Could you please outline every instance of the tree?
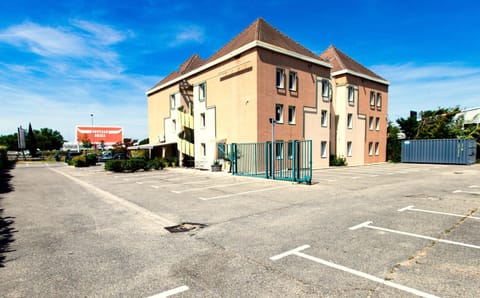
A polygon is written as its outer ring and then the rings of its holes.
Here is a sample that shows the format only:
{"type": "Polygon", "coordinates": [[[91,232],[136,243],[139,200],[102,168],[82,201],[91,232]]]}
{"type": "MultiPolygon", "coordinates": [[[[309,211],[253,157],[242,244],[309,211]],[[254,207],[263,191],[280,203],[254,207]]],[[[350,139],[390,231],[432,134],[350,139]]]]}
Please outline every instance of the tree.
{"type": "Polygon", "coordinates": [[[59,132],[55,130],[55,131],[49,128],[42,128],[39,130],[34,130],[35,135],[37,140],[38,146],[41,150],[57,150],[61,148],[63,146],[64,140],[63,136],[59,132]]]}
{"type": "Polygon", "coordinates": [[[398,133],[400,133],[400,131],[399,127],[392,125],[394,124],[390,121],[388,122],[387,133],[387,160],[395,162],[397,162],[401,161],[401,142],[398,138],[398,133]]]}
{"type": "Polygon", "coordinates": [[[29,123],[29,127],[28,132],[26,138],[26,148],[30,151],[30,155],[33,157],[36,157],[37,153],[37,149],[38,147],[36,138],[34,133],[32,127],[31,123],[29,123]]]}
{"type": "Polygon", "coordinates": [[[410,115],[410,117],[405,119],[404,118],[400,118],[396,120],[397,124],[399,125],[401,130],[405,133],[406,139],[412,139],[416,138],[418,131],[418,122],[415,115],[410,115]]]}
{"type": "Polygon", "coordinates": [[[8,135],[1,135],[0,138],[0,146],[5,146],[7,150],[16,151],[18,151],[18,134],[16,133],[8,135]]]}
{"type": "Polygon", "coordinates": [[[149,144],[149,138],[148,138],[141,140],[139,143],[139,145],[149,144]]]}
{"type": "Polygon", "coordinates": [[[453,108],[440,108],[437,110],[432,110],[422,111],[421,115],[421,119],[418,125],[417,139],[438,139],[457,138],[457,131],[456,126],[453,120],[455,115],[461,111],[457,106],[453,108]]]}

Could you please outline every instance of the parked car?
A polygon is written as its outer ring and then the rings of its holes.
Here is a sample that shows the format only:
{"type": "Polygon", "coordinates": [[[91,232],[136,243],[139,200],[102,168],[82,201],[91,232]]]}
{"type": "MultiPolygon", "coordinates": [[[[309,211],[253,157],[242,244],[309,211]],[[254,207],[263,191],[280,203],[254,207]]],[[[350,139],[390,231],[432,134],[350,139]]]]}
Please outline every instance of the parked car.
{"type": "Polygon", "coordinates": [[[113,156],[111,151],[103,151],[100,156],[98,160],[100,161],[98,162],[103,162],[113,159],[113,156]]]}
{"type": "Polygon", "coordinates": [[[68,163],[68,161],[70,161],[73,157],[81,155],[81,152],[73,151],[69,152],[68,152],[65,158],[65,162],[68,163]]]}
{"type": "Polygon", "coordinates": [[[120,160],[127,160],[128,158],[126,154],[124,153],[115,153],[117,154],[113,155],[113,159],[120,160]]]}

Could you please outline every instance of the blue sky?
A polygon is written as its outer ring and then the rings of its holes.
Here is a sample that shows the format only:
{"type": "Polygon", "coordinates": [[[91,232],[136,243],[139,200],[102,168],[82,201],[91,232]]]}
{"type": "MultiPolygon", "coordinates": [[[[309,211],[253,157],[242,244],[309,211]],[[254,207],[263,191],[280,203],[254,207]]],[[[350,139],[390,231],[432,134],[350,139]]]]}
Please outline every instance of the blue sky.
{"type": "Polygon", "coordinates": [[[27,128],[30,121],[34,128],[48,127],[60,131],[67,140],[73,141],[75,124],[91,124],[90,114],[94,113],[94,125],[118,125],[124,127],[124,136],[142,140],[148,136],[146,91],[178,66],[194,52],[206,59],[260,16],[291,38],[318,54],[333,44],[356,60],[390,81],[388,114],[391,120],[407,116],[410,110],[422,110],[458,106],[467,108],[480,106],[480,4],[476,1],[413,1],[409,0],[319,1],[260,1],[253,3],[242,1],[165,1],[143,0],[101,1],[1,0],[0,8],[0,134],[12,134],[20,124],[27,128]]]}

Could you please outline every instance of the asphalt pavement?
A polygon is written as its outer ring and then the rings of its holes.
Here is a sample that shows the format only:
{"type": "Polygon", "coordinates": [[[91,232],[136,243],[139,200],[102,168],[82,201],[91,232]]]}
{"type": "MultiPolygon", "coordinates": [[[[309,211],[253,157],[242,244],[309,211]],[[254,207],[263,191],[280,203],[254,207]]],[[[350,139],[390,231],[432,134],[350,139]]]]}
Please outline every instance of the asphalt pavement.
{"type": "Polygon", "coordinates": [[[332,168],[314,171],[312,186],[186,169],[167,169],[160,171],[115,174],[106,172],[99,166],[78,169],[61,164],[40,163],[20,163],[8,173],[10,177],[0,192],[0,215],[8,225],[8,234],[3,232],[0,250],[0,290],[3,297],[306,297],[480,297],[480,215],[478,211],[480,199],[480,165],[381,164],[368,166],[332,168]]]}

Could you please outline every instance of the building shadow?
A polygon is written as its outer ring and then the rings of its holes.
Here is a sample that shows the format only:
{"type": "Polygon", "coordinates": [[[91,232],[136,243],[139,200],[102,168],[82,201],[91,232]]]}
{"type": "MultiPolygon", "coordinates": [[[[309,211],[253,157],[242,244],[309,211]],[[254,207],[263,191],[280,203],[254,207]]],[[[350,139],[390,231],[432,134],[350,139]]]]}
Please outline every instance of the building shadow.
{"type": "MultiPolygon", "coordinates": [[[[14,233],[17,232],[14,227],[14,217],[5,216],[3,208],[0,208],[0,267],[4,267],[4,265],[6,258],[6,254],[13,251],[10,247],[11,243],[14,242],[14,233]]],[[[12,163],[5,168],[0,171],[0,206],[2,205],[2,201],[4,198],[4,194],[14,191],[14,189],[11,183],[12,175],[10,174],[15,165],[16,164],[12,163]]]]}

